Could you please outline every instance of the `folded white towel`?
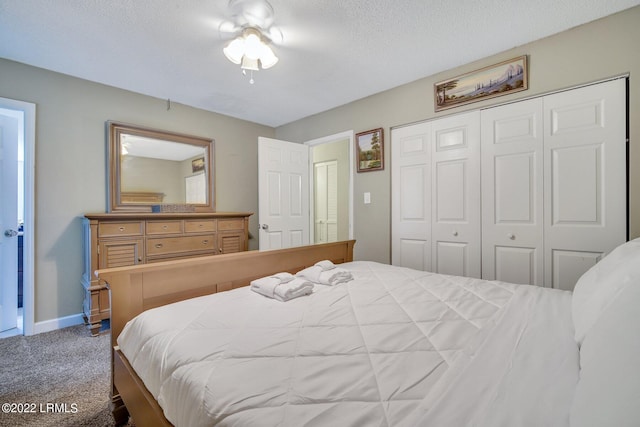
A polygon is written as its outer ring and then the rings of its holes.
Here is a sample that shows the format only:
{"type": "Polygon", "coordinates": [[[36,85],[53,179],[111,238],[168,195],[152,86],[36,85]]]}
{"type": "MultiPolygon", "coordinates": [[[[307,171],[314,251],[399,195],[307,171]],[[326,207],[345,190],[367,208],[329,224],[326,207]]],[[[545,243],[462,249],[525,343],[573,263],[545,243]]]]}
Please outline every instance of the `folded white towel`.
{"type": "Polygon", "coordinates": [[[250,285],[250,289],[265,296],[272,298],[274,297],[275,288],[283,282],[276,277],[272,276],[257,279],[252,281],[250,285]]]}
{"type": "Polygon", "coordinates": [[[315,265],[310,267],[309,267],[302,270],[295,274],[297,277],[301,277],[306,279],[314,283],[320,283],[320,275],[323,271],[321,267],[315,265]]]}
{"type": "Polygon", "coordinates": [[[316,263],[315,266],[317,266],[321,268],[324,271],[330,270],[336,268],[335,264],[329,260],[324,260],[316,263]]]}
{"type": "Polygon", "coordinates": [[[324,271],[319,276],[320,281],[319,283],[328,285],[333,286],[338,284],[347,282],[353,279],[351,272],[341,268],[335,268],[335,269],[324,271]]]}
{"type": "Polygon", "coordinates": [[[314,265],[298,272],[296,276],[304,278],[314,283],[332,286],[349,281],[353,279],[352,273],[345,269],[336,267],[332,269],[323,271],[321,267],[317,265],[314,265]]]}
{"type": "Polygon", "coordinates": [[[267,297],[276,299],[283,302],[301,296],[311,294],[314,284],[301,278],[297,278],[289,273],[279,273],[275,275],[253,280],[250,285],[251,290],[267,297]]]}
{"type": "Polygon", "coordinates": [[[296,278],[292,280],[292,281],[278,285],[275,289],[274,298],[280,301],[285,302],[294,298],[295,298],[311,294],[314,287],[313,283],[301,278],[296,278]]]}
{"type": "Polygon", "coordinates": [[[286,272],[281,272],[269,277],[278,278],[281,282],[282,283],[286,283],[291,281],[295,279],[295,277],[293,274],[286,272]]]}

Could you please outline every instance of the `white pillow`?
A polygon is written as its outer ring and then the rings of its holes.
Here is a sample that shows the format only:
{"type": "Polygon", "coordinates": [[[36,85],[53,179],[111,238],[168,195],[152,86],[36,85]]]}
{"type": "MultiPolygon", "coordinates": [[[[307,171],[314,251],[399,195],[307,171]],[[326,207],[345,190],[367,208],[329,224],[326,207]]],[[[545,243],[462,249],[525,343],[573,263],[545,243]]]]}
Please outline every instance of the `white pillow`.
{"type": "Polygon", "coordinates": [[[576,342],[581,345],[590,329],[598,320],[601,314],[625,287],[635,282],[640,287],[640,237],[621,245],[615,249],[589,270],[577,281],[572,298],[572,314],[575,331],[576,342]]]}
{"type": "Polygon", "coordinates": [[[636,282],[634,286],[628,286],[621,290],[617,297],[612,298],[606,309],[602,311],[598,320],[591,328],[585,338],[580,351],[580,378],[576,388],[570,414],[570,427],[600,427],[604,426],[627,427],[636,427],[640,425],[640,285],[636,282]]]}

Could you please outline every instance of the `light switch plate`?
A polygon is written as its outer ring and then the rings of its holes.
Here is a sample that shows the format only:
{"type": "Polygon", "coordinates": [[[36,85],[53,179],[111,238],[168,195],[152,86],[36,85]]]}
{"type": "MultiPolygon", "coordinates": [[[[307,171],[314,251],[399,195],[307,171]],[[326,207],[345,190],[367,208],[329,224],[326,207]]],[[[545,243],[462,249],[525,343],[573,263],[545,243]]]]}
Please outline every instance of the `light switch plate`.
{"type": "Polygon", "coordinates": [[[364,195],[364,204],[370,204],[371,202],[371,196],[370,192],[365,192],[364,195]]]}

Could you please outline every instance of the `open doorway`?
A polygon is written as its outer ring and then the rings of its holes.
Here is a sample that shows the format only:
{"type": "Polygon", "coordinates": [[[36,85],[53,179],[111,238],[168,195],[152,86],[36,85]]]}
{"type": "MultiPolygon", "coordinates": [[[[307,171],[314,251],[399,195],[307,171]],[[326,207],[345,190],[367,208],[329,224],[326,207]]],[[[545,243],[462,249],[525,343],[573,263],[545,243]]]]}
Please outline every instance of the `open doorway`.
{"type": "Polygon", "coordinates": [[[353,131],[348,131],[306,142],[310,147],[310,233],[310,243],[324,243],[349,239],[353,238],[352,220],[353,216],[353,131]]]}
{"type": "Polygon", "coordinates": [[[0,157],[2,164],[0,171],[2,175],[0,194],[0,224],[0,238],[2,238],[0,254],[0,301],[2,316],[0,320],[0,338],[22,334],[29,335],[33,334],[34,320],[33,273],[34,241],[33,237],[34,179],[35,115],[35,104],[3,98],[0,98],[0,122],[1,132],[0,157]]]}

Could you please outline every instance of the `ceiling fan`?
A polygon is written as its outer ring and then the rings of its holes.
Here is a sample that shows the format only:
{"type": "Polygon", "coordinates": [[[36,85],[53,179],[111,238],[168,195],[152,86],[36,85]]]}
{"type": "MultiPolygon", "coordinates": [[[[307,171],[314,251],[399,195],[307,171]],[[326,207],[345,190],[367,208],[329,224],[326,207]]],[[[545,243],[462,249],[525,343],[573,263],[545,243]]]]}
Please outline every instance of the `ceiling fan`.
{"type": "Polygon", "coordinates": [[[253,71],[270,68],[279,61],[269,44],[282,42],[283,36],[279,28],[273,25],[274,19],[274,9],[267,0],[230,0],[228,6],[230,15],[230,19],[223,21],[219,26],[219,31],[222,38],[233,38],[223,50],[226,57],[232,62],[241,66],[243,74],[250,72],[250,83],[254,84],[253,71]]]}

